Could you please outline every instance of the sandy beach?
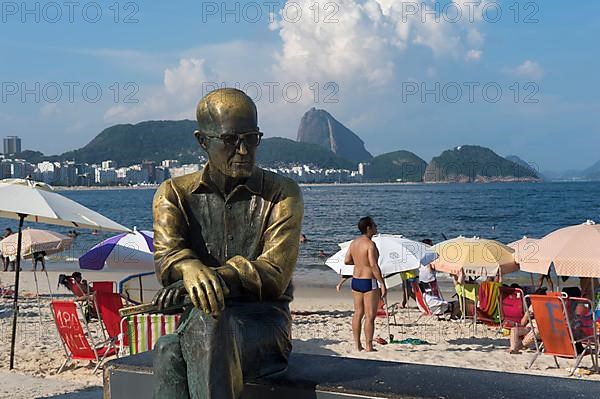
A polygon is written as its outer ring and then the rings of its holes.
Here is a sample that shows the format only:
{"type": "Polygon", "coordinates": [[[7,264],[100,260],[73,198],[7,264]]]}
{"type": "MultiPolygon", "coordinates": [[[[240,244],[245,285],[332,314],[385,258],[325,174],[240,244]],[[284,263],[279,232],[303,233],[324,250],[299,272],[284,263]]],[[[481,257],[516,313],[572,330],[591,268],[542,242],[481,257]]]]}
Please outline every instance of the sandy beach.
{"type": "MultiPolygon", "coordinates": [[[[415,324],[420,312],[415,308],[400,310],[396,315],[396,323],[392,317],[390,330],[396,340],[418,338],[428,343],[421,345],[410,345],[398,344],[376,345],[377,353],[355,352],[351,340],[352,297],[348,283],[339,294],[333,288],[296,286],[296,297],[291,307],[293,314],[293,339],[294,351],[313,354],[340,356],[501,371],[567,377],[572,361],[558,360],[561,368],[557,369],[551,356],[541,356],[530,371],[525,368],[534,352],[525,352],[519,355],[508,355],[508,338],[498,333],[498,329],[479,325],[474,333],[471,324],[454,321],[422,320],[415,324]]],[[[32,272],[24,271],[22,275],[21,290],[25,297],[21,303],[16,354],[16,371],[8,372],[11,323],[10,308],[13,301],[9,298],[0,298],[0,377],[3,382],[0,392],[0,397],[27,398],[102,398],[101,373],[92,374],[93,365],[76,361],[60,374],[55,373],[65,359],[65,354],[54,326],[48,305],[50,300],[47,279],[41,272],[37,273],[41,296],[39,302],[34,294],[36,290],[32,272]]],[[[120,273],[88,272],[84,276],[90,281],[118,280],[125,276],[120,273]]],[[[583,361],[580,371],[573,378],[600,380],[600,375],[588,373],[587,369],[592,367],[589,357],[583,361]]],[[[53,271],[49,273],[50,286],[55,296],[71,297],[65,288],[55,289],[59,271],[53,271]]],[[[376,321],[376,335],[388,340],[387,319],[382,318],[376,321]]],[[[402,291],[397,287],[390,291],[389,303],[399,302],[402,291]]],[[[2,284],[12,284],[13,273],[0,273],[2,284]]]]}

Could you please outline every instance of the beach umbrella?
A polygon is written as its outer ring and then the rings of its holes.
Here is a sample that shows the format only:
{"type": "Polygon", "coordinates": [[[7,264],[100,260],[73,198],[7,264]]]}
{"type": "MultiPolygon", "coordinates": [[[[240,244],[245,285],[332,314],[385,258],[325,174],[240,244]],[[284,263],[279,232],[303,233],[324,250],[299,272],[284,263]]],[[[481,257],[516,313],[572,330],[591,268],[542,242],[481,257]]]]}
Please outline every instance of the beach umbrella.
{"type": "MultiPolygon", "coordinates": [[[[379,234],[372,237],[377,247],[380,255],[378,261],[379,266],[384,277],[400,272],[417,269],[422,265],[426,265],[434,261],[437,258],[438,254],[425,244],[407,239],[400,235],[395,235],[379,234]]],[[[354,265],[344,265],[344,259],[351,241],[339,244],[340,250],[324,263],[340,275],[353,275],[354,265]]]]}
{"type": "MultiPolygon", "coordinates": [[[[519,264],[520,270],[524,271],[520,266],[535,259],[538,254],[539,250],[539,239],[531,238],[525,236],[521,239],[508,244],[509,247],[515,250],[513,255],[516,263],[519,264]]],[[[530,274],[532,286],[535,285],[532,274],[530,274]]]]}
{"type": "Polygon", "coordinates": [[[566,276],[596,278],[600,277],[600,226],[590,220],[584,223],[559,229],[549,234],[537,241],[537,252],[527,260],[521,263],[521,270],[534,273],[547,274],[551,264],[554,264],[554,268],[558,276],[566,276]]]}
{"type": "Polygon", "coordinates": [[[16,256],[15,289],[9,370],[14,368],[14,353],[18,312],[18,298],[23,224],[25,220],[35,222],[72,227],[124,232],[131,231],[125,227],[87,208],[82,205],[59,194],[49,185],[28,179],[5,179],[0,181],[0,217],[19,220],[16,256]]]}
{"type": "Polygon", "coordinates": [[[499,242],[493,240],[483,239],[477,237],[471,238],[459,237],[439,243],[431,248],[438,253],[439,257],[432,263],[437,271],[446,272],[451,274],[458,275],[462,272],[465,276],[474,277],[493,277],[499,272],[505,274],[520,270],[514,259],[514,255],[515,250],[499,242]]]}
{"type": "MultiPolygon", "coordinates": [[[[28,228],[22,231],[21,248],[21,256],[25,258],[30,257],[37,252],[43,252],[47,255],[58,253],[70,248],[72,242],[72,238],[66,236],[58,233],[46,230],[28,228]]],[[[18,242],[18,234],[13,234],[0,241],[1,252],[3,256],[16,256],[18,242]]]]}
{"type": "Polygon", "coordinates": [[[91,270],[118,270],[154,271],[153,244],[153,232],[143,230],[139,232],[135,227],[133,233],[123,233],[107,239],[99,243],[78,259],[80,268],[91,270]]]}
{"type": "Polygon", "coordinates": [[[521,239],[510,243],[507,246],[515,250],[514,254],[513,254],[515,262],[519,264],[528,262],[529,260],[534,259],[538,255],[539,249],[539,239],[531,238],[525,236],[521,239]]]}

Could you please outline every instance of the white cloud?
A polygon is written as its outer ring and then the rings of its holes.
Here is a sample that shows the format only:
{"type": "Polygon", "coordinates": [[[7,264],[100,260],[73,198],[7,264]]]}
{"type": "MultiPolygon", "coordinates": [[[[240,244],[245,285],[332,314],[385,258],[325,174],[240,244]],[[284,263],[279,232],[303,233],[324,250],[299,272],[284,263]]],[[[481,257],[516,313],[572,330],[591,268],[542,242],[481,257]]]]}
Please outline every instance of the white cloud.
{"type": "Polygon", "coordinates": [[[511,75],[523,78],[535,80],[542,80],[544,76],[544,69],[538,62],[527,60],[520,65],[514,68],[509,68],[506,72],[511,75]]]}
{"type": "Polygon", "coordinates": [[[40,114],[45,117],[47,117],[53,115],[59,114],[61,111],[60,107],[58,103],[46,103],[41,107],[40,108],[40,114]]]}
{"type": "Polygon", "coordinates": [[[190,58],[188,59],[181,59],[179,65],[175,68],[167,68],[164,73],[164,82],[165,90],[170,94],[176,94],[186,96],[186,97],[202,88],[202,83],[208,81],[205,72],[205,61],[201,59],[190,58]]]}
{"type": "Polygon", "coordinates": [[[466,57],[465,57],[467,61],[479,61],[481,58],[483,52],[480,50],[469,50],[466,55],[466,57]]]}
{"type": "Polygon", "coordinates": [[[120,104],[111,107],[104,113],[104,120],[108,122],[134,122],[145,119],[175,119],[190,118],[194,114],[190,112],[184,112],[194,107],[194,102],[202,97],[204,85],[209,79],[207,74],[204,59],[182,58],[176,67],[166,68],[163,72],[163,86],[146,88],[144,99],[139,104],[132,106],[120,104]]]}
{"type": "Polygon", "coordinates": [[[402,0],[337,0],[329,1],[328,15],[337,21],[332,23],[324,23],[324,9],[317,18],[313,7],[318,4],[311,0],[294,1],[295,7],[301,6],[303,18],[292,22],[284,9],[277,25],[282,42],[282,47],[278,54],[277,70],[287,76],[306,81],[321,80],[325,77],[340,82],[358,82],[376,86],[382,86],[393,80],[407,49],[416,46],[429,48],[434,57],[446,57],[471,60],[482,52],[476,48],[483,46],[483,36],[476,28],[477,22],[469,22],[467,16],[455,23],[449,22],[446,18],[424,17],[424,9],[414,14],[406,12],[408,4],[421,6],[425,4],[402,0]]]}

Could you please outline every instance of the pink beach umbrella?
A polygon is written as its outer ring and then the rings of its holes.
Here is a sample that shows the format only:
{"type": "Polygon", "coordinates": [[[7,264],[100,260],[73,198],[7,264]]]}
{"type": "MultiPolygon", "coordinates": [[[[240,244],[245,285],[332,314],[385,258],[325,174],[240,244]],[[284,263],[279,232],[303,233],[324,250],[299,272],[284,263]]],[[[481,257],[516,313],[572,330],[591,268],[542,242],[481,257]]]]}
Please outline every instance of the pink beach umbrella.
{"type": "Polygon", "coordinates": [[[520,266],[522,271],[543,274],[547,274],[552,263],[558,276],[566,276],[596,278],[600,277],[600,226],[589,220],[582,224],[566,227],[555,231],[535,242],[537,250],[526,259],[523,259],[520,266]]]}

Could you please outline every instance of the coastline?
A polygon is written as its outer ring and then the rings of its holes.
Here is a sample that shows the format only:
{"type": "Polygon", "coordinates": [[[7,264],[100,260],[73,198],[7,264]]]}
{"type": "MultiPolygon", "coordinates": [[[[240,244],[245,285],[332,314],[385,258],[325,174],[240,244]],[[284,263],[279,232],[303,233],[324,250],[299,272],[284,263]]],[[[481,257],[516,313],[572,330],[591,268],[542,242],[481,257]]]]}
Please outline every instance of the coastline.
{"type": "MultiPolygon", "coordinates": [[[[431,182],[353,182],[339,183],[335,182],[327,183],[297,183],[301,187],[331,187],[362,186],[408,186],[431,185],[482,185],[500,183],[589,183],[596,182],[592,180],[570,181],[562,181],[530,180],[520,179],[500,179],[498,180],[493,180],[466,182],[447,181],[431,182]]],[[[146,185],[118,186],[51,186],[57,191],[76,191],[125,190],[156,190],[161,184],[150,184],[146,185]]]]}

